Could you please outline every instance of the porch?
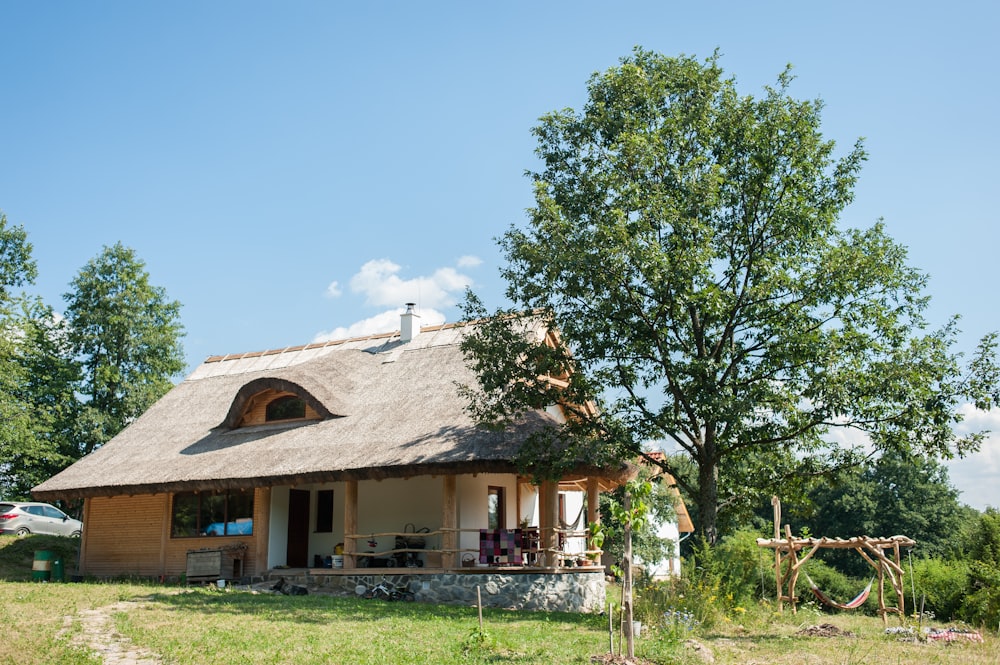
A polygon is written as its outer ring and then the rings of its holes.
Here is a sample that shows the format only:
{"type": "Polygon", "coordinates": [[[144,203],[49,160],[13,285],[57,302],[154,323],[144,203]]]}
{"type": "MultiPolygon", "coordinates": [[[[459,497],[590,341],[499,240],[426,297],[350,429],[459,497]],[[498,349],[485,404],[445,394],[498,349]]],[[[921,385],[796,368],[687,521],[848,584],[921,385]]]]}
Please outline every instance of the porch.
{"type": "Polygon", "coordinates": [[[337,483],[261,488],[259,498],[270,508],[266,533],[269,569],[294,568],[315,570],[321,574],[343,574],[365,569],[406,568],[461,572],[469,568],[490,568],[550,570],[585,567],[600,559],[601,551],[591,545],[588,524],[599,521],[598,498],[606,483],[595,477],[566,478],[537,485],[516,474],[464,474],[371,480],[348,480],[337,483]]]}
{"type": "Polygon", "coordinates": [[[485,473],[360,480],[259,489],[270,508],[267,577],[277,582],[278,578],[321,592],[353,594],[358,586],[371,587],[383,580],[407,587],[420,601],[463,604],[475,601],[478,586],[485,604],[498,607],[575,611],[602,611],[604,602],[605,571],[600,564],[601,550],[591,546],[588,524],[599,521],[598,493],[612,485],[595,477],[566,478],[537,485],[514,473],[485,473]]]}

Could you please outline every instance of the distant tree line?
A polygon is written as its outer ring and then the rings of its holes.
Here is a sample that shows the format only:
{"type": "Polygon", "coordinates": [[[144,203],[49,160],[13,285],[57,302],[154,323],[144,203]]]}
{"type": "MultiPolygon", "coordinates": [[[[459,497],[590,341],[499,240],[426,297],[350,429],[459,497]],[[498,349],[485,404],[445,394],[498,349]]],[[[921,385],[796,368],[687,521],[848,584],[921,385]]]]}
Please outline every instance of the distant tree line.
{"type": "Polygon", "coordinates": [[[153,285],[143,263],[133,250],[118,243],[106,248],[79,270],[63,297],[66,302],[62,312],[27,291],[38,275],[26,229],[10,224],[0,212],[0,499],[28,499],[31,488],[108,441],[167,391],[184,367],[180,303],[169,299],[164,289],[153,285]]]}

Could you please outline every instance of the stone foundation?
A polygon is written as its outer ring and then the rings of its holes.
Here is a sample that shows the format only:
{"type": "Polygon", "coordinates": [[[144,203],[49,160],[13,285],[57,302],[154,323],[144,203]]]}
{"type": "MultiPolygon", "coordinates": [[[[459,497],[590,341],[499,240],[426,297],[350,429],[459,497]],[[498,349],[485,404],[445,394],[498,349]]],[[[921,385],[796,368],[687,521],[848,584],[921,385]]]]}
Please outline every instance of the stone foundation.
{"type": "Polygon", "coordinates": [[[271,578],[284,577],[290,583],[306,586],[310,591],[354,595],[358,586],[370,588],[384,579],[388,585],[407,589],[414,593],[417,601],[445,604],[474,605],[477,601],[477,585],[480,590],[483,606],[520,610],[598,613],[604,610],[606,601],[605,577],[603,571],[549,573],[504,571],[468,573],[447,572],[431,574],[410,574],[387,569],[378,573],[326,575],[300,572],[282,575],[280,570],[271,572],[271,578]]]}

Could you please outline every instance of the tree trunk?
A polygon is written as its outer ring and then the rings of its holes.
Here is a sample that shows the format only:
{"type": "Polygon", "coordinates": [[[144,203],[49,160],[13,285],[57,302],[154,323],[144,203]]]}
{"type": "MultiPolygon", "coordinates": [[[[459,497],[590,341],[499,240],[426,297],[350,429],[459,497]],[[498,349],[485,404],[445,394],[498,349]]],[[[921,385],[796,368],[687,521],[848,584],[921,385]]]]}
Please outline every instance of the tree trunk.
{"type": "Polygon", "coordinates": [[[624,497],[624,510],[626,517],[624,528],[623,579],[623,589],[624,631],[627,647],[627,657],[630,661],[634,659],[633,610],[632,602],[633,598],[632,579],[632,539],[631,494],[627,490],[624,497]]]}
{"type": "Polygon", "coordinates": [[[698,459],[699,481],[697,503],[698,501],[698,515],[700,530],[706,542],[712,546],[716,543],[718,536],[717,525],[718,503],[718,464],[706,449],[706,453],[698,459]]]}

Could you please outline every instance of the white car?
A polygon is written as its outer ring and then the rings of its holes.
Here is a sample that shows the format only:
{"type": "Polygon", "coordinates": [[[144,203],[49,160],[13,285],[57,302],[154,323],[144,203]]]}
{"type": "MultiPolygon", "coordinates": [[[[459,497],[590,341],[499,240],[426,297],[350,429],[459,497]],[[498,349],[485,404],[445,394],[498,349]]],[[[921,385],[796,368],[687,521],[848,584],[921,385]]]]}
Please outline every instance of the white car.
{"type": "Polygon", "coordinates": [[[32,534],[41,534],[76,537],[80,537],[82,533],[83,522],[70,517],[52,505],[32,502],[0,502],[0,534],[14,534],[20,536],[32,534]]]}

